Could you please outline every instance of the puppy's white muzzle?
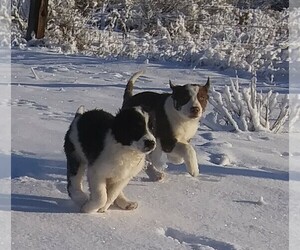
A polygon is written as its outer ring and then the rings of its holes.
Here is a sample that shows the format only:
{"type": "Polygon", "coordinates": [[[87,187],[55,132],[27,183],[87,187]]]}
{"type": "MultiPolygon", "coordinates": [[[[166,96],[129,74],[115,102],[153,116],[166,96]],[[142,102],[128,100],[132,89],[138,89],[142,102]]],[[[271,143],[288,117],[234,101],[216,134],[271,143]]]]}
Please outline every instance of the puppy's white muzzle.
{"type": "Polygon", "coordinates": [[[194,106],[190,108],[190,118],[199,118],[201,115],[201,109],[199,107],[195,106],[194,106]]]}

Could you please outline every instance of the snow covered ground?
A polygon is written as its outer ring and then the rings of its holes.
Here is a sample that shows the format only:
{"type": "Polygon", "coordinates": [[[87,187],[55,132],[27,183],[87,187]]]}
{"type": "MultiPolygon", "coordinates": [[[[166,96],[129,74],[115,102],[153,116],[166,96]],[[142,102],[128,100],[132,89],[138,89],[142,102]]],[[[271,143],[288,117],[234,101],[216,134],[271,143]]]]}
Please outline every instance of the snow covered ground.
{"type": "MultiPolygon", "coordinates": [[[[128,197],[139,202],[139,208],[134,211],[123,211],[112,207],[106,214],[80,214],[69,198],[66,191],[66,163],[62,148],[64,135],[78,106],[84,104],[88,110],[97,107],[115,113],[121,105],[124,88],[130,76],[140,69],[146,68],[146,74],[137,81],[135,92],[149,90],[159,92],[170,91],[166,84],[170,78],[176,84],[195,82],[204,84],[208,76],[212,78],[212,83],[217,89],[229,82],[232,75],[205,69],[195,69],[185,68],[175,64],[157,64],[129,61],[105,61],[93,57],[55,54],[36,50],[12,50],[12,159],[12,203],[12,249],[201,249],[205,250],[262,249],[287,249],[289,236],[289,213],[288,134],[213,132],[202,125],[193,141],[198,154],[201,175],[195,179],[186,173],[184,166],[168,165],[166,179],[160,183],[148,182],[144,171],[134,178],[126,188],[128,197]]],[[[289,87],[285,81],[271,87],[281,93],[287,93],[289,87]]],[[[0,187],[8,182],[8,176],[1,176],[0,187]]],[[[8,205],[0,204],[0,210],[5,211],[9,209],[8,205]]],[[[8,193],[1,192],[2,197],[9,197],[8,193]]],[[[268,88],[261,81],[259,87],[268,88]]],[[[291,153],[299,157],[300,151],[291,153]]],[[[241,78],[241,82],[250,80],[241,78]]]]}

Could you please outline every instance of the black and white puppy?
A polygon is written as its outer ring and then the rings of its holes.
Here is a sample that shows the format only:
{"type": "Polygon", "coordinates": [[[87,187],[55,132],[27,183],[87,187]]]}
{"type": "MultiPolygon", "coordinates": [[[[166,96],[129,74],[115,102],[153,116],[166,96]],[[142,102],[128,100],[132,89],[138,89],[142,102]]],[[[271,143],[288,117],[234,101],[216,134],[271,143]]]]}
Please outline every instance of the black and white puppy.
{"type": "Polygon", "coordinates": [[[196,84],[188,84],[181,86],[175,86],[170,82],[170,87],[173,93],[168,93],[142,92],[135,95],[132,94],[134,84],[138,77],[143,74],[143,71],[139,71],[132,76],[128,82],[123,97],[123,108],[133,107],[140,105],[147,106],[155,115],[155,136],[157,140],[157,144],[156,148],[149,156],[150,163],[147,167],[146,172],[151,180],[159,180],[163,178],[164,174],[155,167],[161,168],[164,164],[161,159],[163,151],[167,154],[168,161],[175,164],[180,164],[185,163],[188,172],[193,176],[197,176],[199,172],[196,153],[193,147],[189,142],[191,138],[195,135],[199,125],[199,121],[206,107],[209,98],[208,93],[210,82],[209,78],[204,86],[196,84]]]}
{"type": "Polygon", "coordinates": [[[151,131],[151,120],[148,114],[140,107],[124,109],[118,112],[115,116],[102,110],[93,110],[84,112],[83,106],[80,106],[65,136],[64,149],[67,160],[67,186],[68,194],[75,203],[81,207],[81,212],[88,213],[97,212],[105,212],[113,202],[122,209],[131,210],[137,208],[137,203],[128,200],[123,193],[124,188],[132,177],[138,174],[145,164],[145,156],[155,149],[156,144],[156,140],[151,131]],[[87,178],[90,194],[89,198],[82,188],[82,182],[87,167],[87,178]]]}

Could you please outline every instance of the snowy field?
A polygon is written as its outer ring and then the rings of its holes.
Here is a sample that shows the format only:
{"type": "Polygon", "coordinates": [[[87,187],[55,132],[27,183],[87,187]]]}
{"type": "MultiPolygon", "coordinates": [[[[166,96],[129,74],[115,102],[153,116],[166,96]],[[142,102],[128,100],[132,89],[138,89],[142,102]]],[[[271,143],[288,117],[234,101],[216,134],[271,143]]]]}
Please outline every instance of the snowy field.
{"type": "MultiPolygon", "coordinates": [[[[136,82],[135,92],[149,90],[157,92],[170,91],[166,84],[170,78],[175,84],[204,83],[210,75],[214,88],[219,89],[229,82],[232,75],[205,69],[193,69],[171,64],[158,64],[130,61],[106,61],[92,57],[55,54],[34,49],[34,50],[12,50],[12,105],[12,174],[11,178],[12,190],[12,249],[185,249],[210,250],[257,249],[287,249],[289,236],[289,212],[288,133],[275,134],[260,132],[247,133],[215,132],[202,125],[193,141],[199,158],[200,176],[196,178],[190,177],[183,166],[167,165],[165,181],[158,183],[149,182],[143,171],[126,186],[128,197],[139,202],[139,208],[134,211],[123,211],[113,207],[104,214],[80,214],[69,198],[66,191],[66,163],[62,147],[64,135],[78,106],[84,104],[87,109],[102,108],[114,114],[121,105],[124,88],[130,76],[138,70],[146,68],[146,74],[136,82]]],[[[288,84],[284,81],[271,86],[276,92],[288,93],[288,84]]],[[[1,176],[0,187],[9,182],[8,176],[1,176]]],[[[264,90],[270,87],[258,81],[258,87],[264,90]]],[[[6,211],[9,207],[1,203],[0,210],[6,211]]],[[[249,78],[245,79],[241,75],[241,82],[249,82],[249,78]]],[[[1,197],[8,196],[7,192],[2,192],[1,197]]],[[[299,151],[292,154],[299,157],[299,151]]],[[[208,112],[213,108],[209,105],[208,112]]]]}

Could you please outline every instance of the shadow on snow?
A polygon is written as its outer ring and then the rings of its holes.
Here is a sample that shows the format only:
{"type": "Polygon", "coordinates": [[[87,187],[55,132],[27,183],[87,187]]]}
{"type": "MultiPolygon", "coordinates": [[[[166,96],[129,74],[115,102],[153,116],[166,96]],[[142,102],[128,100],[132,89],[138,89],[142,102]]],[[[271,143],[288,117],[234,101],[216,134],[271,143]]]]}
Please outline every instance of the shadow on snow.
{"type": "MultiPolygon", "coordinates": [[[[240,176],[258,178],[277,180],[285,181],[289,181],[289,173],[285,171],[276,170],[270,169],[258,170],[242,168],[230,167],[219,166],[213,165],[201,165],[200,168],[200,174],[216,176],[220,177],[233,176],[240,176]]],[[[175,166],[171,164],[170,164],[167,170],[172,173],[173,172],[186,172],[186,169],[184,165],[175,166]]]]}
{"type": "Polygon", "coordinates": [[[65,180],[65,178],[52,177],[57,175],[66,176],[66,162],[58,160],[54,160],[39,158],[35,155],[19,155],[13,153],[11,156],[11,179],[26,176],[34,178],[40,180],[65,180]]]}
{"type": "MultiPolygon", "coordinates": [[[[66,172],[65,163],[63,160],[59,160],[41,159],[34,155],[33,154],[23,155],[12,154],[11,158],[12,170],[11,175],[12,179],[28,176],[37,180],[60,181],[65,181],[66,172]]],[[[13,194],[11,196],[0,194],[0,199],[6,201],[11,198],[11,208],[15,211],[35,212],[54,213],[68,213],[77,212],[78,208],[72,203],[70,199],[57,198],[41,196],[37,196],[28,194],[13,194]]],[[[290,180],[288,172],[270,169],[258,170],[208,165],[202,165],[200,171],[203,175],[223,177],[230,176],[241,176],[286,181],[290,180]]],[[[186,173],[185,165],[173,166],[175,165],[170,165],[167,170],[171,174],[181,173],[186,173]]],[[[0,210],[10,210],[9,204],[5,205],[5,202],[0,205],[0,210]]],[[[62,190],[65,190],[65,184],[61,184],[64,186],[62,190]]]]}
{"type": "Polygon", "coordinates": [[[79,209],[73,204],[71,200],[67,199],[48,197],[42,196],[38,196],[23,194],[12,194],[11,196],[5,195],[0,194],[0,200],[4,200],[11,199],[11,203],[10,207],[8,203],[0,203],[0,210],[5,211],[10,211],[8,210],[23,212],[44,213],[78,213],[79,209]]]}

